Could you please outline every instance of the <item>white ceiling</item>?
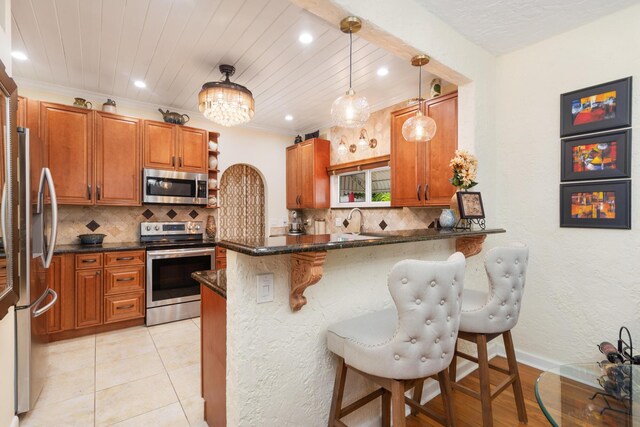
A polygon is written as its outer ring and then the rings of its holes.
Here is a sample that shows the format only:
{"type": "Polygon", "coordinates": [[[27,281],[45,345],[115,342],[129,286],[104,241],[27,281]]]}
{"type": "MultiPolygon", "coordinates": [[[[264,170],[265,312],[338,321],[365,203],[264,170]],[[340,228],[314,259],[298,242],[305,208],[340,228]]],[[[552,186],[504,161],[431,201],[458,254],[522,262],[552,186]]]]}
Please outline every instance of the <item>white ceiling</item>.
{"type": "MultiPolygon", "coordinates": [[[[256,100],[256,114],[250,125],[294,134],[314,130],[330,124],[330,103],[348,89],[348,36],[286,0],[12,0],[13,49],[26,52],[29,61],[14,61],[13,74],[19,78],[105,94],[118,100],[124,98],[173,108],[181,112],[197,114],[197,96],[203,82],[220,80],[219,63],[235,64],[236,73],[231,80],[250,88],[256,100]],[[301,32],[310,32],[315,40],[309,45],[303,45],[297,40],[301,32]],[[139,89],[132,84],[137,79],[145,80],[147,89],[139,89]],[[290,123],[283,119],[288,113],[295,117],[290,123]]],[[[354,35],[354,89],[365,96],[377,110],[417,95],[417,71],[409,64],[354,35]],[[390,71],[386,77],[378,77],[376,70],[385,65],[390,71]]],[[[428,74],[424,76],[425,87],[433,77],[428,74]]]]}
{"type": "Polygon", "coordinates": [[[476,44],[497,55],[509,52],[526,46],[580,26],[621,9],[638,3],[638,0],[446,0],[414,0],[476,44]]]}

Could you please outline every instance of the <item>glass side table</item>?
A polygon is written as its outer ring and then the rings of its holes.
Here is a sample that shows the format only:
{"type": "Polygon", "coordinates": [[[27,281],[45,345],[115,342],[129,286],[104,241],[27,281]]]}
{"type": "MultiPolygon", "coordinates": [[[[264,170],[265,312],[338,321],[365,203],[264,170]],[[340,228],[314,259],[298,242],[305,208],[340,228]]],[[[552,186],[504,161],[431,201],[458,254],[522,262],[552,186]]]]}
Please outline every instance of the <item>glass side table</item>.
{"type": "Polygon", "coordinates": [[[575,426],[640,427],[640,365],[614,365],[606,363],[588,363],[563,365],[542,373],[537,380],[535,388],[536,398],[541,409],[552,426],[561,427],[575,426]]]}

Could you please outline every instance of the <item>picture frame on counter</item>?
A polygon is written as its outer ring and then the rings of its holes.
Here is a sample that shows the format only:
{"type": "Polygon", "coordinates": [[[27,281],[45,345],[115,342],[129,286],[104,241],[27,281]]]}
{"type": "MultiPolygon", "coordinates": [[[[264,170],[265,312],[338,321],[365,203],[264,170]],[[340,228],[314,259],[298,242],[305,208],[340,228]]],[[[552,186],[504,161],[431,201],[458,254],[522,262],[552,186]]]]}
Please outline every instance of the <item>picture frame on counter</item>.
{"type": "Polygon", "coordinates": [[[560,184],[560,227],[589,228],[624,229],[631,229],[631,180],[617,180],[611,181],[590,182],[565,184],[560,184]]]}
{"type": "Polygon", "coordinates": [[[481,194],[480,192],[459,191],[456,194],[461,219],[485,219],[485,214],[481,194]]]}
{"type": "Polygon", "coordinates": [[[632,77],[625,78],[561,94],[561,126],[560,133],[561,137],[617,129],[631,126],[631,107],[632,77]]]}
{"type": "Polygon", "coordinates": [[[561,182],[569,181],[592,180],[620,178],[631,178],[631,128],[602,134],[561,139],[561,182]]]}

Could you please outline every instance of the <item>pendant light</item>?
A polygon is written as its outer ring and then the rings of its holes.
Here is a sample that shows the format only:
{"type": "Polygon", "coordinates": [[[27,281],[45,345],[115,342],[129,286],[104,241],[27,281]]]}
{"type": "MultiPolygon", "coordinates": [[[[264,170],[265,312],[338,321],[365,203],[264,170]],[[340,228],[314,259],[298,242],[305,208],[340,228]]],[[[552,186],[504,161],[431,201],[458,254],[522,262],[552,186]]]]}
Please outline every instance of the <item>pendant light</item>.
{"type": "Polygon", "coordinates": [[[224,64],[219,67],[220,72],[225,76],[224,80],[216,82],[209,82],[204,84],[199,94],[199,109],[207,119],[226,127],[233,126],[248,122],[253,118],[255,110],[255,103],[251,91],[245,87],[236,83],[231,82],[229,78],[235,73],[235,67],[224,64]]]}
{"type": "Polygon", "coordinates": [[[370,108],[367,99],[363,96],[357,95],[352,87],[352,47],[353,49],[352,35],[360,30],[362,26],[361,20],[358,17],[350,16],[343,19],[340,23],[340,30],[344,33],[348,33],[350,38],[349,65],[349,88],[345,95],[341,96],[334,101],[332,105],[331,112],[332,119],[335,126],[350,128],[362,127],[367,121],[370,115],[370,108]]]}
{"type": "Polygon", "coordinates": [[[405,140],[409,142],[426,142],[432,139],[435,135],[437,128],[435,121],[431,118],[425,115],[422,109],[423,101],[421,93],[421,88],[422,78],[421,74],[422,66],[427,64],[429,61],[429,57],[425,55],[417,55],[412,58],[411,63],[414,66],[419,67],[419,85],[418,108],[416,115],[408,119],[403,125],[402,130],[402,134],[405,140]]]}

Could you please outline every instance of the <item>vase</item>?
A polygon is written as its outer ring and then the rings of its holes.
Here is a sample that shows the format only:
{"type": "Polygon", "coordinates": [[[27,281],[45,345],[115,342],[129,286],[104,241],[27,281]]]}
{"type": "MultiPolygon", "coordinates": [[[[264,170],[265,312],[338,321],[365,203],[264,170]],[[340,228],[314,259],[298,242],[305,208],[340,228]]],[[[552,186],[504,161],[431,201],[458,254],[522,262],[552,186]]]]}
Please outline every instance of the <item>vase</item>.
{"type": "Polygon", "coordinates": [[[213,239],[215,238],[217,229],[216,228],[216,224],[215,219],[213,215],[208,215],[206,225],[206,234],[208,238],[213,239]]]}
{"type": "Polygon", "coordinates": [[[458,204],[457,193],[466,190],[456,187],[457,188],[456,193],[454,193],[450,201],[450,208],[453,212],[456,219],[460,218],[460,213],[458,204]]]}
{"type": "Polygon", "coordinates": [[[447,229],[453,228],[455,225],[456,221],[456,217],[453,210],[451,209],[443,209],[439,218],[439,222],[441,227],[447,229]]]}

